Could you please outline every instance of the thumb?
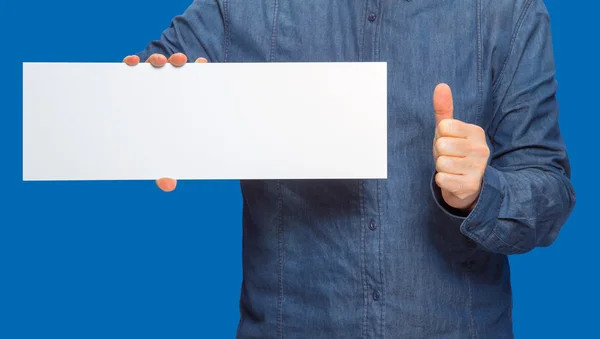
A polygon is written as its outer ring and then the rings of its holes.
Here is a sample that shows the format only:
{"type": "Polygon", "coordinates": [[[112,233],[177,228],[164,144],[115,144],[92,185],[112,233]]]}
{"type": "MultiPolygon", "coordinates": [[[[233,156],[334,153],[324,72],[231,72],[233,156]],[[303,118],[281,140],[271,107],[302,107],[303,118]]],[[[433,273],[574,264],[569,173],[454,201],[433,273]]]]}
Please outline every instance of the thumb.
{"type": "Polygon", "coordinates": [[[433,104],[434,112],[436,120],[436,127],[443,119],[453,119],[453,102],[452,93],[450,87],[446,84],[442,83],[437,86],[434,91],[433,100],[433,104]]]}

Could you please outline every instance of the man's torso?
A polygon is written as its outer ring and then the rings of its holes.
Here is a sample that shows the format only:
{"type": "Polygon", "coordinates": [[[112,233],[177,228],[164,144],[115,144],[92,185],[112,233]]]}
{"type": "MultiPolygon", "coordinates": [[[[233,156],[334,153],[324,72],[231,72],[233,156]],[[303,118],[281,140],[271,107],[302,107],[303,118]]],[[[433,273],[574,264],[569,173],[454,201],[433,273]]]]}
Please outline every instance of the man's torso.
{"type": "Polygon", "coordinates": [[[507,257],[482,250],[460,232],[460,223],[442,211],[432,197],[430,183],[435,169],[431,152],[435,122],[432,110],[432,92],[437,83],[446,82],[454,89],[454,118],[486,128],[493,117],[492,86],[508,54],[514,29],[528,1],[454,0],[331,0],[301,1],[279,0],[219,0],[218,5],[224,21],[224,39],[218,62],[359,62],[380,61],[388,63],[388,180],[241,181],[244,202],[243,225],[243,281],[238,336],[244,338],[512,338],[511,291],[507,257]]]}

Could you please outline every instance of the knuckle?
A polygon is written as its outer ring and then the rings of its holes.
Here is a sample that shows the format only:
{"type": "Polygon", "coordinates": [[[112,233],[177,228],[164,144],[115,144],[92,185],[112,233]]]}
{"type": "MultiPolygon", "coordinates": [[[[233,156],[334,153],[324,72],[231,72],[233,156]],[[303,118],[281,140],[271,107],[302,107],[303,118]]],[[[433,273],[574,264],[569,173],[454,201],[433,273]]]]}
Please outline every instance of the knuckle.
{"type": "Polygon", "coordinates": [[[439,156],[436,162],[436,168],[437,170],[442,172],[446,170],[448,167],[447,163],[448,161],[446,157],[444,156],[439,156]]]}
{"type": "Polygon", "coordinates": [[[437,173],[435,176],[435,180],[436,184],[440,187],[443,187],[445,185],[446,179],[444,174],[442,173],[437,173]]]}
{"type": "Polygon", "coordinates": [[[447,152],[450,146],[449,145],[449,141],[447,138],[441,137],[443,138],[438,138],[435,143],[436,150],[440,153],[444,153],[447,152]]]}
{"type": "Polygon", "coordinates": [[[486,158],[489,156],[490,152],[489,147],[485,144],[481,143],[483,144],[471,145],[471,152],[477,156],[479,157],[486,158]]]}
{"type": "Polygon", "coordinates": [[[444,155],[443,164],[448,168],[454,167],[454,159],[450,157],[444,155]]]}
{"type": "Polygon", "coordinates": [[[485,129],[478,125],[473,125],[474,130],[474,134],[482,140],[486,140],[487,138],[487,134],[485,130],[485,129]]]}
{"type": "Polygon", "coordinates": [[[473,125],[474,127],[475,132],[478,136],[485,137],[486,134],[484,129],[481,126],[477,125],[473,125]]]}
{"type": "Polygon", "coordinates": [[[447,119],[440,121],[438,128],[439,128],[439,134],[443,136],[443,135],[447,135],[451,134],[451,133],[453,126],[452,127],[453,124],[451,119],[447,119]]]}

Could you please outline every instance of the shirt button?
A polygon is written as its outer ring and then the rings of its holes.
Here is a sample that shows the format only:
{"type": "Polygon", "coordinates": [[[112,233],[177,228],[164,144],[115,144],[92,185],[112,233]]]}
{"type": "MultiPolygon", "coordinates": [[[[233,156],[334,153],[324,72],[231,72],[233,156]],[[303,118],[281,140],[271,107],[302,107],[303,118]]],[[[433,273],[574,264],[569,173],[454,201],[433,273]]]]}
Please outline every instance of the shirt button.
{"type": "Polygon", "coordinates": [[[376,224],[374,220],[371,220],[369,224],[369,229],[371,230],[375,230],[376,228],[376,224]]]}
{"type": "Polygon", "coordinates": [[[379,292],[375,291],[374,291],[372,296],[374,301],[378,301],[380,298],[380,296],[379,292]]]}
{"type": "Polygon", "coordinates": [[[374,13],[370,13],[368,16],[368,20],[371,22],[375,21],[377,17],[378,16],[374,13]]]}

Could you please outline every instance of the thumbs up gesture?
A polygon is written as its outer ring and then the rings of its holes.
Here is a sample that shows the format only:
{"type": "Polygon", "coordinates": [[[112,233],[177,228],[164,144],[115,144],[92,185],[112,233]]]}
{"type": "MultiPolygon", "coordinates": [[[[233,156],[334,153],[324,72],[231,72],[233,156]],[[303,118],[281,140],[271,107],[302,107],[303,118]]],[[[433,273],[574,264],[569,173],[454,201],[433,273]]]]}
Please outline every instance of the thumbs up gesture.
{"type": "Polygon", "coordinates": [[[483,178],[490,154],[484,130],[478,126],[462,122],[453,118],[453,99],[450,87],[445,84],[440,84],[435,88],[433,102],[436,124],[433,146],[433,155],[437,171],[434,182],[441,188],[442,197],[447,204],[455,209],[470,211],[474,206],[480,194],[483,178]]]}

